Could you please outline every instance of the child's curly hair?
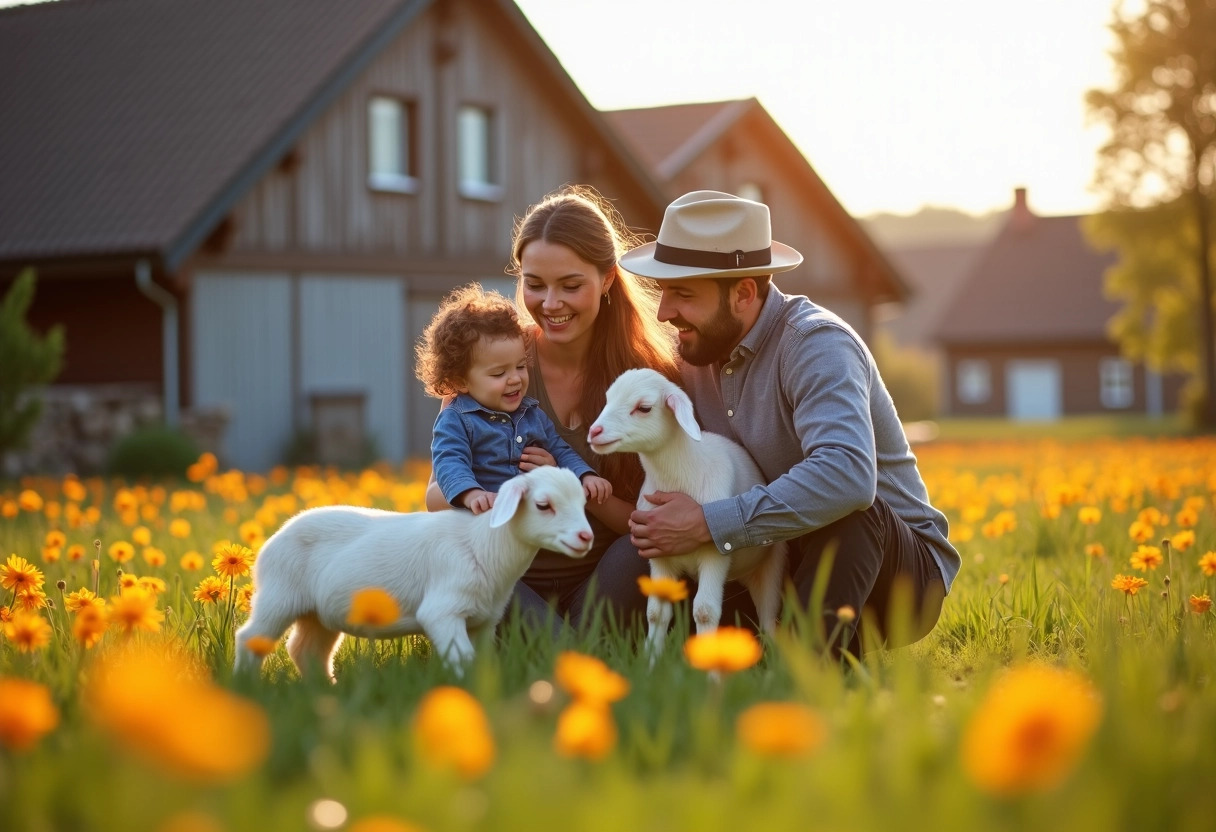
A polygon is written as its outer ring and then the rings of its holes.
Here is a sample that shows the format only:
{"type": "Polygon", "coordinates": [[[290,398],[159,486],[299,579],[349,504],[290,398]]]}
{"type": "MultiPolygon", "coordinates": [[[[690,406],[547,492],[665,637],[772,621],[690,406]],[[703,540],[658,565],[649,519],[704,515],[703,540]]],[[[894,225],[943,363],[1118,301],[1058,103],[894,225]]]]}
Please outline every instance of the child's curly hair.
{"type": "Polygon", "coordinates": [[[499,294],[485,291],[480,284],[474,283],[456,289],[444,297],[438,310],[415,347],[416,375],[423,384],[428,395],[440,398],[456,394],[471,365],[474,347],[481,338],[493,340],[521,337],[528,345],[528,336],[520,322],[517,310],[513,302],[499,294]]]}

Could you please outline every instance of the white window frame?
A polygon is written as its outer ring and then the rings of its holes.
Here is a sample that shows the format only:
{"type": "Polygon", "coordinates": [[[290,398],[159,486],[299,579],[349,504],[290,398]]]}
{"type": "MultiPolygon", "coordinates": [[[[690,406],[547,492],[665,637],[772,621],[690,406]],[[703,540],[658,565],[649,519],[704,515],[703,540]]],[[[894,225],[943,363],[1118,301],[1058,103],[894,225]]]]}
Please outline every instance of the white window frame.
{"type": "Polygon", "coordinates": [[[368,187],[375,191],[408,194],[419,192],[420,182],[414,169],[416,162],[416,149],[415,108],[412,102],[387,95],[373,95],[368,99],[367,116],[368,146],[368,187]]]}
{"type": "Polygon", "coordinates": [[[965,404],[981,404],[990,400],[992,393],[992,372],[990,363],[983,359],[960,359],[956,366],[956,391],[959,402],[965,404]]]}
{"type": "Polygon", "coordinates": [[[1101,359],[1099,364],[1100,386],[1100,399],[1103,406],[1109,409],[1126,409],[1132,406],[1135,398],[1134,381],[1134,370],[1131,362],[1119,357],[1106,357],[1101,359]]]}
{"type": "Polygon", "coordinates": [[[505,192],[501,177],[498,116],[492,107],[476,104],[462,104],[457,115],[457,139],[458,193],[465,198],[483,201],[501,201],[505,192]]]}

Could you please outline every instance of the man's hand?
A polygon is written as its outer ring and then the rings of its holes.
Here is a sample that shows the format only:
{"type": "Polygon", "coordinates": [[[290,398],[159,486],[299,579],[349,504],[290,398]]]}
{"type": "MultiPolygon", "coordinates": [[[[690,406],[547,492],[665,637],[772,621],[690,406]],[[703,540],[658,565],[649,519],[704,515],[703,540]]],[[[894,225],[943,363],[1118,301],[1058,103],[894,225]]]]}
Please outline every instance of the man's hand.
{"type": "Polygon", "coordinates": [[[474,515],[478,515],[492,508],[497,494],[480,489],[471,489],[460,496],[461,501],[474,515]]]}
{"type": "Polygon", "coordinates": [[[636,546],[643,557],[651,558],[685,554],[712,540],[701,506],[689,496],[680,492],[655,492],[644,496],[654,507],[650,509],[633,511],[630,518],[631,542],[636,546]]]}
{"type": "Polygon", "coordinates": [[[583,477],[582,482],[586,498],[588,502],[594,501],[598,504],[603,504],[606,499],[611,496],[612,490],[612,485],[608,480],[593,474],[589,474],[583,477]]]}

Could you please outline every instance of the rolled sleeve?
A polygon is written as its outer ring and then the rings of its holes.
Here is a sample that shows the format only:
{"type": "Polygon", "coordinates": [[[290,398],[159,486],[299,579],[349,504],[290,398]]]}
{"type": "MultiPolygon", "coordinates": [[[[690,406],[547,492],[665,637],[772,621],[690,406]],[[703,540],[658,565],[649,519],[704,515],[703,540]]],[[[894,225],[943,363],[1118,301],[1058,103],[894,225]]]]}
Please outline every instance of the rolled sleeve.
{"type": "Polygon", "coordinates": [[[451,407],[441,412],[434,425],[431,452],[434,477],[446,500],[452,504],[459,495],[471,489],[483,488],[472,474],[471,441],[458,413],[451,407]]]}

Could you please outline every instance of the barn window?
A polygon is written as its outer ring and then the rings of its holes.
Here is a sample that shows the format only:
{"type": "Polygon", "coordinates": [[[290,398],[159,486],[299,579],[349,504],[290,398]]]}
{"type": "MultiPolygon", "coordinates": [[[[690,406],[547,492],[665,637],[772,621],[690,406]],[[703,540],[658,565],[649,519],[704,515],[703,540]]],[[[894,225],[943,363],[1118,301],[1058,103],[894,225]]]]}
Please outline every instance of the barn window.
{"type": "Polygon", "coordinates": [[[1131,363],[1122,358],[1108,357],[1101,360],[1099,368],[1100,376],[1100,398],[1104,407],[1115,409],[1127,408],[1132,405],[1134,396],[1133,379],[1133,369],[1131,363]]]}
{"type": "Polygon", "coordinates": [[[415,108],[413,103],[386,96],[373,96],[368,103],[369,166],[368,185],[374,190],[407,193],[417,193],[419,183],[417,176],[415,108]]]}
{"type": "Polygon", "coordinates": [[[957,370],[957,394],[960,402],[970,404],[976,404],[988,401],[991,395],[991,372],[989,364],[986,360],[976,359],[967,359],[958,361],[957,370]]]}
{"type": "Polygon", "coordinates": [[[458,151],[459,193],[468,198],[495,201],[502,198],[503,191],[498,161],[498,143],[496,117],[492,108],[476,105],[465,105],[460,108],[458,119],[458,151]]]}

